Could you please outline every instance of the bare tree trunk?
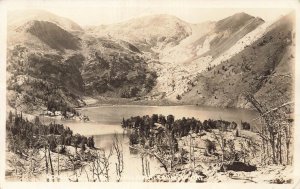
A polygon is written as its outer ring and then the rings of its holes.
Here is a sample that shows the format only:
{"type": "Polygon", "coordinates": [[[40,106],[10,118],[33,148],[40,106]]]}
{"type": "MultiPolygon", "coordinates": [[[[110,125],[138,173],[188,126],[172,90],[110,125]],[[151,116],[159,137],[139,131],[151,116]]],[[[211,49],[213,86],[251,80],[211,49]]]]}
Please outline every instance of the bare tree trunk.
{"type": "Polygon", "coordinates": [[[191,144],[192,146],[191,142],[192,144],[192,138],[191,140],[192,136],[190,134],[190,150],[189,157],[190,167],[191,165],[191,160],[192,162],[191,158],[192,160],[191,155],[192,155],[191,150],[191,144]]]}
{"type": "Polygon", "coordinates": [[[262,138],[268,134],[269,138],[266,142],[267,157],[273,157],[272,158],[272,162],[276,164],[278,163],[282,164],[284,160],[281,156],[284,156],[282,148],[286,147],[286,161],[288,165],[290,162],[290,151],[289,147],[290,143],[290,137],[289,124],[294,121],[290,121],[289,116],[290,112],[290,108],[284,108],[288,106],[292,106],[295,102],[287,102],[277,107],[267,110],[266,106],[262,106],[252,95],[247,94],[246,97],[249,102],[255,107],[260,114],[260,118],[266,123],[262,126],[265,128],[265,132],[266,133],[262,134],[262,138]],[[269,147],[272,152],[270,156],[269,151],[269,147]],[[283,130],[285,133],[285,137],[283,137],[283,130]],[[283,128],[285,124],[287,127],[283,128]],[[270,142],[270,145],[267,143],[270,142]]]}
{"type": "Polygon", "coordinates": [[[57,171],[58,177],[57,175],[57,179],[58,183],[60,178],[59,177],[60,171],[59,173],[60,168],[60,164],[59,159],[60,161],[59,155],[59,151],[57,154],[58,158],[57,156],[57,171]]]}
{"type": "Polygon", "coordinates": [[[142,164],[142,174],[144,177],[144,162],[143,155],[141,156],[142,164]]]}
{"type": "Polygon", "coordinates": [[[92,165],[92,177],[93,183],[95,180],[95,176],[94,178],[95,174],[95,160],[93,160],[92,165]]]}
{"type": "MultiPolygon", "coordinates": [[[[118,178],[117,176],[117,181],[118,183],[121,179],[122,173],[124,168],[123,153],[123,147],[121,142],[120,142],[118,137],[117,134],[114,134],[114,136],[113,149],[115,150],[117,158],[116,169],[118,178]]],[[[143,175],[144,173],[144,164],[143,166],[143,175]]],[[[142,157],[142,164],[144,163],[142,157]]]]}
{"type": "Polygon", "coordinates": [[[279,140],[279,160],[280,164],[284,163],[282,161],[282,135],[280,131],[279,140]]]}
{"type": "MultiPolygon", "coordinates": [[[[47,150],[46,145],[44,148],[45,152],[44,156],[45,154],[45,158],[46,172],[46,176],[48,176],[48,168],[49,170],[48,165],[47,153],[46,149],[47,150]]],[[[47,181],[48,182],[49,182],[48,178],[47,181]]]]}
{"type": "MultiPolygon", "coordinates": [[[[261,159],[261,163],[265,164],[265,160],[266,148],[266,143],[264,142],[266,142],[264,138],[261,138],[262,142],[262,150],[261,157],[262,155],[261,159]]],[[[264,129],[263,128],[261,129],[262,135],[264,135],[264,129]]]]}
{"type": "Polygon", "coordinates": [[[50,165],[51,170],[52,180],[54,183],[54,171],[52,163],[51,155],[49,147],[48,148],[48,153],[50,165]]]}
{"type": "Polygon", "coordinates": [[[289,161],[289,142],[286,143],[286,149],[287,147],[286,151],[287,149],[287,155],[286,153],[287,158],[286,156],[287,160],[287,164],[288,166],[290,162],[289,161]]]}
{"type": "MultiPolygon", "coordinates": [[[[195,169],[195,144],[193,144],[193,169],[195,169]]],[[[195,142],[194,141],[194,143],[195,143],[195,142]]]]}
{"type": "Polygon", "coordinates": [[[148,169],[147,167],[148,172],[148,176],[150,176],[150,163],[151,162],[147,161],[147,165],[148,169]]]}

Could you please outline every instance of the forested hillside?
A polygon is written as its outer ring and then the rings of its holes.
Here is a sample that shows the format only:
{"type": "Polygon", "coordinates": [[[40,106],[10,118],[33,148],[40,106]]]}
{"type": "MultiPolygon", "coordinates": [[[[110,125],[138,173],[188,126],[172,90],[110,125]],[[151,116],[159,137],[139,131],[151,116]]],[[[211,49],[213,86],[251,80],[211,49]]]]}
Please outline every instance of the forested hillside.
{"type": "Polygon", "coordinates": [[[15,22],[11,20],[12,25],[8,26],[7,77],[7,89],[8,105],[19,110],[27,112],[39,112],[43,109],[47,109],[52,111],[70,109],[86,104],[81,100],[85,95],[96,96],[100,95],[107,96],[113,96],[117,98],[131,98],[146,95],[152,88],[155,84],[156,74],[148,69],[145,57],[141,51],[129,42],[117,39],[112,39],[105,37],[96,37],[84,34],[80,28],[70,21],[46,12],[44,16],[39,17],[43,12],[36,12],[27,19],[17,17],[15,22]]]}

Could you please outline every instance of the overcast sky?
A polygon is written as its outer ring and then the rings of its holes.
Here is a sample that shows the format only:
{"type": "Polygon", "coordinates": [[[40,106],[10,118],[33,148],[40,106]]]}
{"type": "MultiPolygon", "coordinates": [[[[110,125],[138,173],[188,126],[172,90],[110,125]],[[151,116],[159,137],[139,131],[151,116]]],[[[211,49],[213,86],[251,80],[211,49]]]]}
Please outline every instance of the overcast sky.
{"type": "MultiPolygon", "coordinates": [[[[219,20],[238,12],[245,12],[251,15],[260,17],[267,21],[274,19],[282,15],[284,15],[292,11],[291,6],[287,3],[283,4],[272,2],[274,3],[264,3],[264,5],[255,3],[247,4],[239,4],[238,2],[231,4],[234,1],[222,1],[228,3],[220,5],[220,3],[209,3],[201,1],[183,1],[185,0],[179,1],[175,0],[171,1],[167,0],[163,1],[149,0],[143,0],[135,1],[131,0],[123,1],[116,0],[106,1],[72,1],[64,0],[66,1],[56,2],[42,1],[26,3],[9,4],[9,9],[42,9],[70,19],[83,26],[90,25],[96,25],[116,23],[136,17],[154,14],[168,14],[176,16],[183,20],[193,23],[198,23],[210,20],[212,21],[219,20]],[[229,8],[223,8],[225,7],[231,7],[229,8]]],[[[212,0],[211,0],[211,2],[221,2],[212,0]]]]}

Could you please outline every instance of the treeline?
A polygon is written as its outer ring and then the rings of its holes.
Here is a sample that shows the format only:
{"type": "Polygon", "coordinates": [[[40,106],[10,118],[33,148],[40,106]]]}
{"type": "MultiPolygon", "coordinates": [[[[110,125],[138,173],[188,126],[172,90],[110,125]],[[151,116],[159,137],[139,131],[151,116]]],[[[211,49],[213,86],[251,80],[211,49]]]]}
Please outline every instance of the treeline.
{"type": "Polygon", "coordinates": [[[58,145],[62,145],[61,146],[59,153],[65,153],[65,146],[74,146],[77,152],[77,148],[81,148],[81,150],[85,152],[86,146],[90,148],[94,148],[95,143],[93,137],[86,137],[82,135],[76,134],[74,135],[72,130],[68,127],[64,127],[62,124],[52,123],[48,125],[42,124],[39,119],[39,117],[36,117],[33,122],[29,121],[28,119],[23,117],[22,113],[18,114],[17,111],[14,115],[12,112],[9,112],[8,119],[6,123],[6,135],[8,143],[8,150],[13,152],[22,156],[26,155],[26,150],[33,149],[48,148],[52,151],[56,151],[58,145]]]}
{"type": "MultiPolygon", "coordinates": [[[[163,115],[154,114],[150,117],[149,115],[132,117],[125,120],[123,117],[122,126],[123,128],[127,128],[137,130],[141,136],[149,137],[150,134],[153,129],[160,130],[162,129],[157,128],[157,124],[159,124],[170,131],[175,136],[181,137],[186,136],[191,132],[198,133],[202,130],[208,131],[212,129],[218,129],[222,128],[224,130],[237,129],[238,125],[235,121],[231,122],[223,120],[215,120],[209,119],[202,122],[194,118],[187,118],[183,117],[182,119],[175,120],[174,115],[169,115],[166,117],[163,115]]],[[[250,124],[246,122],[241,121],[240,129],[246,130],[250,130],[250,124]]]]}
{"type": "MultiPolygon", "coordinates": [[[[176,137],[183,137],[188,135],[191,133],[198,133],[203,130],[207,131],[211,131],[213,129],[217,129],[228,130],[237,129],[238,125],[236,122],[231,122],[223,120],[215,120],[209,119],[202,122],[194,118],[187,118],[183,117],[182,119],[175,120],[175,117],[173,115],[169,115],[166,117],[163,115],[154,114],[150,117],[149,115],[132,117],[128,119],[123,119],[121,124],[123,128],[133,129],[133,131],[130,135],[130,145],[139,144],[148,147],[153,147],[154,145],[170,149],[169,143],[173,143],[176,150],[178,146],[176,137]]],[[[250,130],[250,124],[246,122],[241,121],[240,129],[250,130]]]]}

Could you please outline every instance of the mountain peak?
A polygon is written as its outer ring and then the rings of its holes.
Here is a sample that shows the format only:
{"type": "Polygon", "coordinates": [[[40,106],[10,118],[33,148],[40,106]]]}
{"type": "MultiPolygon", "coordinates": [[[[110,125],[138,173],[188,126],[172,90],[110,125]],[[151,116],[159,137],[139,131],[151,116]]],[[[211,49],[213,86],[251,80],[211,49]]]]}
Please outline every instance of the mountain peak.
{"type": "Polygon", "coordinates": [[[188,23],[175,16],[167,14],[153,14],[151,15],[147,15],[136,18],[131,19],[120,23],[118,24],[123,25],[129,25],[136,26],[134,25],[145,27],[154,27],[152,26],[158,27],[162,27],[177,24],[184,25],[188,25],[188,23]]]}
{"type": "Polygon", "coordinates": [[[186,22],[177,17],[173,15],[167,14],[153,14],[151,15],[147,15],[137,18],[140,19],[151,19],[166,20],[171,20],[184,22],[186,22]]]}
{"type": "Polygon", "coordinates": [[[67,18],[66,18],[59,16],[47,11],[38,9],[28,9],[30,10],[25,10],[9,11],[8,14],[8,20],[9,26],[13,27],[14,28],[17,26],[23,25],[23,24],[33,20],[42,21],[46,21],[51,22],[57,25],[66,30],[71,31],[81,31],[83,30],[78,24],[67,18]]]}
{"type": "Polygon", "coordinates": [[[192,33],[192,29],[190,24],[174,16],[166,14],[156,14],[152,15],[146,15],[141,17],[135,18],[115,24],[104,26],[99,26],[94,28],[89,31],[100,36],[108,36],[121,39],[129,42],[133,44],[141,50],[149,52],[153,52],[163,48],[174,46],[180,41],[188,36],[192,33]]]}
{"type": "Polygon", "coordinates": [[[255,19],[264,22],[261,18],[255,18],[255,17],[243,12],[240,12],[221,20],[216,23],[216,31],[222,31],[229,30],[235,32],[233,31],[238,31],[239,29],[245,25],[245,23],[249,22],[255,19]]]}
{"type": "Polygon", "coordinates": [[[240,12],[238,13],[237,13],[231,16],[231,17],[244,18],[252,18],[255,16],[252,16],[244,12],[240,12]]]}

